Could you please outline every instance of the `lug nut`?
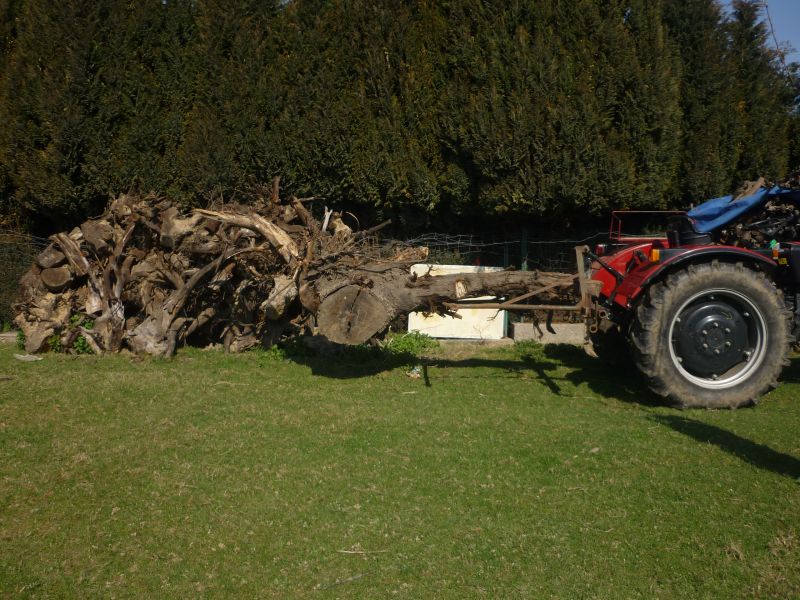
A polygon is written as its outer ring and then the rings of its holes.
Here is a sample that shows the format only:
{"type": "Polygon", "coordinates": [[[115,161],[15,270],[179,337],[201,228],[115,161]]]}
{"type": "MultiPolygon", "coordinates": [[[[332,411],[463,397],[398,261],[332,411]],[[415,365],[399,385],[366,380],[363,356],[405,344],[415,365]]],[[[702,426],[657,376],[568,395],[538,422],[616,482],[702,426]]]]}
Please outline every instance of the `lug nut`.
{"type": "Polygon", "coordinates": [[[706,349],[708,348],[708,344],[707,343],[704,343],[703,342],[702,347],[706,349]]]}
{"type": "Polygon", "coordinates": [[[702,330],[701,333],[701,334],[705,336],[706,334],[707,336],[707,332],[706,330],[702,330]]]}
{"type": "Polygon", "coordinates": [[[725,344],[726,347],[730,347],[731,346],[731,342],[730,341],[726,341],[725,344]]]}
{"type": "Polygon", "coordinates": [[[731,332],[730,328],[727,328],[727,326],[724,330],[725,333],[727,334],[731,333],[731,332]]]}
{"type": "Polygon", "coordinates": [[[719,327],[719,323],[718,322],[714,322],[713,325],[713,327],[717,328],[719,327]]]}
{"type": "Polygon", "coordinates": [[[720,354],[720,350],[719,349],[716,349],[715,348],[714,353],[718,355],[720,354]]]}

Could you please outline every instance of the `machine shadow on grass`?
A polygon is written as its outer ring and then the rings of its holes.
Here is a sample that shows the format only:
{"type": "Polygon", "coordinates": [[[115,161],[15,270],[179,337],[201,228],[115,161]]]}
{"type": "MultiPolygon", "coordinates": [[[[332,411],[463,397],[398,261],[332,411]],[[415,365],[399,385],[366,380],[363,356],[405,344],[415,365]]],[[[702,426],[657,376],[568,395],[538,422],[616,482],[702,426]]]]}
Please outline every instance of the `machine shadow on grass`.
{"type": "MultiPolygon", "coordinates": [[[[633,367],[612,368],[598,359],[589,356],[579,347],[566,344],[554,344],[545,346],[533,345],[516,350],[517,356],[453,358],[419,357],[411,353],[388,351],[379,347],[332,347],[323,352],[304,351],[297,353],[289,352],[288,357],[293,361],[309,367],[314,375],[345,379],[363,377],[402,367],[412,368],[418,366],[426,387],[436,386],[437,369],[464,368],[489,368],[497,370],[496,377],[506,377],[510,374],[538,380],[557,396],[572,397],[576,386],[584,383],[595,393],[604,397],[647,406],[660,406],[664,403],[649,391],[633,367]]],[[[494,376],[483,372],[478,376],[485,378],[494,376]]]]}
{"type": "Polygon", "coordinates": [[[800,383],[800,355],[796,355],[790,359],[790,365],[786,367],[781,375],[780,380],[781,382],[792,383],[800,383]]]}
{"type": "Polygon", "coordinates": [[[668,427],[701,443],[711,444],[728,453],[758,468],[773,472],[777,474],[800,480],[800,460],[789,455],[774,450],[768,446],[754,442],[719,427],[677,415],[663,415],[656,414],[648,416],[651,420],[668,427]]]}

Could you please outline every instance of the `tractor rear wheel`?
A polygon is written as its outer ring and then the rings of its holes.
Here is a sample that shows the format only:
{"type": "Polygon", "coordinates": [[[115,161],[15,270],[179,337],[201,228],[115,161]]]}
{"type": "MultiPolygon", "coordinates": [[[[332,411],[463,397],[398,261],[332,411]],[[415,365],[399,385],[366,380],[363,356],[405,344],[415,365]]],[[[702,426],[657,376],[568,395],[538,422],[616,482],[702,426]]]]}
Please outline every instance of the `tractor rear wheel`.
{"type": "Polygon", "coordinates": [[[760,396],[776,386],[779,374],[788,361],[791,339],[788,313],[781,294],[763,274],[736,264],[712,262],[689,267],[652,286],[636,310],[630,332],[634,360],[655,393],[668,398],[679,407],[732,408],[755,404],[760,396]]]}

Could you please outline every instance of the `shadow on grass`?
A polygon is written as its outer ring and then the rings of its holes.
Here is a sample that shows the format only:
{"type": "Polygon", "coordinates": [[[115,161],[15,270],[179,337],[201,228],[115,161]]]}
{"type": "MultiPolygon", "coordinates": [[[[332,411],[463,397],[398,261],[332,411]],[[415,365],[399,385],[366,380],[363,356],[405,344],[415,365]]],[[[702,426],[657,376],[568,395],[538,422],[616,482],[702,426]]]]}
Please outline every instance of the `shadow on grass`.
{"type": "Polygon", "coordinates": [[[586,384],[595,394],[629,403],[653,407],[664,405],[664,400],[658,397],[649,390],[632,361],[623,366],[617,365],[610,365],[600,359],[587,355],[582,348],[572,345],[564,344],[546,345],[545,350],[546,355],[551,357],[570,369],[565,378],[575,386],[586,384]]]}
{"type": "Polygon", "coordinates": [[[588,356],[580,347],[564,344],[518,348],[518,357],[448,359],[444,358],[420,358],[410,353],[396,353],[373,347],[343,347],[323,354],[308,352],[290,355],[291,360],[311,368],[313,374],[325,377],[349,379],[368,376],[401,367],[421,366],[421,375],[428,387],[436,384],[436,368],[489,368],[497,370],[494,374],[480,373],[480,378],[504,377],[510,374],[532,377],[538,380],[555,395],[571,396],[575,386],[586,383],[593,392],[604,397],[641,405],[657,406],[663,403],[647,389],[638,373],[632,365],[626,368],[610,367],[598,359],[588,356]],[[565,391],[562,384],[567,381],[570,391],[565,391]],[[567,373],[557,373],[563,367],[567,367],[567,373]]]}
{"type": "Polygon", "coordinates": [[[780,378],[780,381],[788,383],[800,383],[800,356],[794,356],[790,361],[790,365],[785,368],[780,378]]]}
{"type": "Polygon", "coordinates": [[[765,445],[757,443],[715,426],[676,415],[650,415],[650,419],[698,441],[704,443],[710,443],[727,452],[756,467],[795,479],[800,478],[800,460],[786,454],[776,451],[765,445]]]}

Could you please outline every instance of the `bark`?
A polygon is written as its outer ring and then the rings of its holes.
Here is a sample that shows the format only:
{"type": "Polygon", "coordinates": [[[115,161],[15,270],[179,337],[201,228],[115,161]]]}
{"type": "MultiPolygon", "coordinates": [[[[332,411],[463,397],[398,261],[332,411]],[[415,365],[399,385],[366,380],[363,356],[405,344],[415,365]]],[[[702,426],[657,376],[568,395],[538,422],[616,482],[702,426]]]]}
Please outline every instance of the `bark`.
{"type": "Polygon", "coordinates": [[[56,249],[54,245],[52,243],[36,257],[36,263],[44,269],[56,267],[64,263],[65,257],[63,253],[56,249]]]}
{"type": "Polygon", "coordinates": [[[109,250],[109,243],[114,237],[114,228],[108,221],[102,219],[98,220],[91,220],[84,223],[79,227],[84,239],[98,252],[103,252],[109,250]]]}
{"type": "Polygon", "coordinates": [[[284,316],[292,302],[298,297],[298,292],[297,287],[293,279],[287,276],[279,275],[274,279],[274,286],[272,291],[262,305],[261,308],[268,319],[276,320],[284,316]]]}
{"type": "MultiPolygon", "coordinates": [[[[332,341],[342,344],[360,344],[384,330],[396,316],[419,310],[430,312],[448,312],[446,304],[465,299],[483,296],[512,296],[522,294],[537,288],[559,283],[566,287],[570,287],[573,277],[560,274],[507,271],[463,274],[414,278],[403,269],[395,268],[377,270],[367,268],[352,274],[350,279],[353,283],[339,287],[330,286],[319,307],[318,316],[319,333],[332,341]]],[[[560,293],[551,292],[550,296],[561,297],[560,293]]]]}

